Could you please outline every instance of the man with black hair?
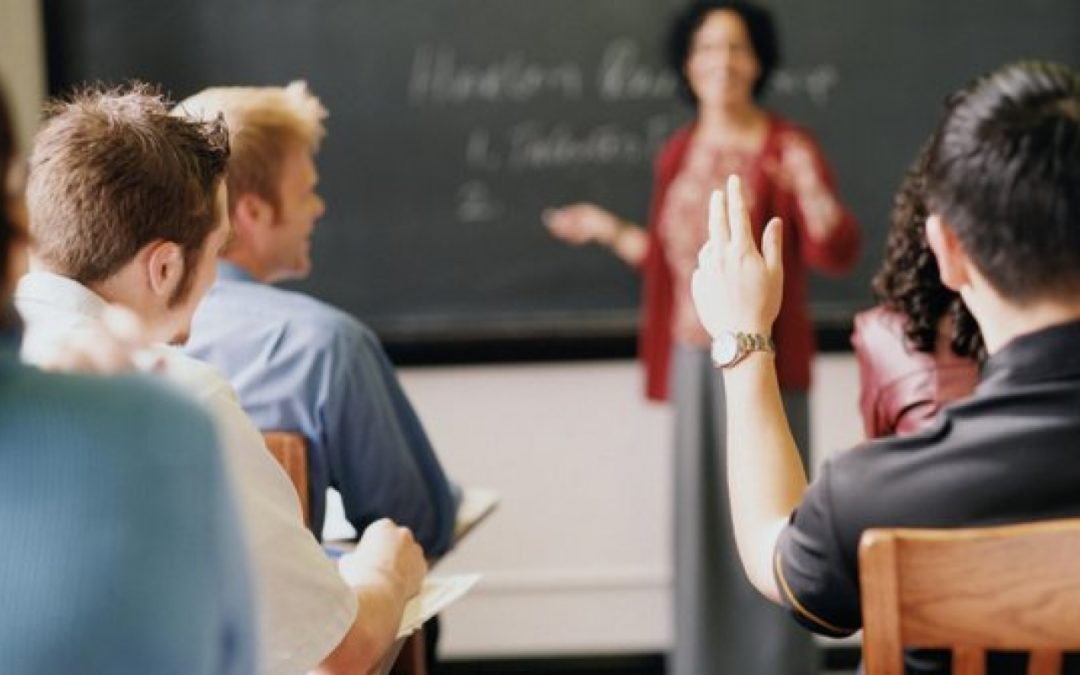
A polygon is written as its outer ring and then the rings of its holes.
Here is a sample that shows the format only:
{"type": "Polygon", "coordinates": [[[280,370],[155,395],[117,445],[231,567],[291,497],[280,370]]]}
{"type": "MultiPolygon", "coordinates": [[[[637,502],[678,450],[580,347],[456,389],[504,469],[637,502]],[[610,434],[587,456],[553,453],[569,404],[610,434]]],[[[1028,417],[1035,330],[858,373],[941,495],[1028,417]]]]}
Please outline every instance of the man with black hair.
{"type": "MultiPolygon", "coordinates": [[[[974,396],[944,408],[937,423],[917,434],[868,443],[829,462],[809,486],[781,406],[769,336],[782,297],[781,230],[778,218],[769,223],[757,251],[737,178],[730,182],[726,195],[715,193],[710,214],[710,240],[702,250],[692,286],[699,315],[714,339],[713,357],[723,372],[727,392],[729,485],[735,536],[745,571],[759,592],[788,608],[797,621],[816,632],[839,637],[861,628],[857,549],[862,532],[873,527],[966,527],[1080,516],[1080,465],[1076,455],[1080,432],[1080,164],[1080,75],[1066,66],[1029,62],[1007,66],[977,81],[952,99],[931,147],[928,165],[929,213],[926,233],[945,284],[959,293],[979,324],[989,356],[974,396]]],[[[947,653],[909,653],[906,666],[911,673],[949,673],[947,653]]],[[[1026,654],[994,654],[989,667],[993,673],[1024,673],[1026,654]]],[[[1080,673],[1080,661],[1066,660],[1066,673],[1080,673]]]]}

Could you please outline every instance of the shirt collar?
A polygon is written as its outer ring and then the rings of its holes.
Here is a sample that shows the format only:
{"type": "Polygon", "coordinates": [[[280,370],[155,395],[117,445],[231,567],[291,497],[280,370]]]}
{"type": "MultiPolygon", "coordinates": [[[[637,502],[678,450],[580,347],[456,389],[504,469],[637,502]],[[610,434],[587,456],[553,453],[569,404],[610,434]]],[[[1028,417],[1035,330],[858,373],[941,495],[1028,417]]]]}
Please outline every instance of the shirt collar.
{"type": "Polygon", "coordinates": [[[220,280],[236,281],[255,282],[256,280],[247,270],[235,264],[219,258],[217,265],[217,275],[220,280]]]}
{"type": "Polygon", "coordinates": [[[1004,380],[1028,382],[1072,376],[1080,378],[1080,320],[1054,326],[1017,337],[990,356],[984,367],[980,389],[1004,380]]]}
{"type": "Polygon", "coordinates": [[[85,286],[70,278],[50,272],[39,271],[26,274],[20,280],[16,289],[15,298],[17,305],[43,304],[50,307],[93,319],[101,319],[108,305],[105,300],[85,286]]]}

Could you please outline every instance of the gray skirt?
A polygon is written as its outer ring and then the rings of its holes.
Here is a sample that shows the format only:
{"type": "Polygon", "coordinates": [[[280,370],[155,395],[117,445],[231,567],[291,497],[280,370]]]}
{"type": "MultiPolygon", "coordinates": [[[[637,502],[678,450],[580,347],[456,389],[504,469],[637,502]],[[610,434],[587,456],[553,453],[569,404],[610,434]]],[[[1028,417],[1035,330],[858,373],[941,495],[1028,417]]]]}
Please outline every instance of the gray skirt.
{"type": "MultiPolygon", "coordinates": [[[[726,476],[724,393],[722,379],[705,349],[677,345],[673,353],[672,386],[676,416],[674,464],[674,612],[674,643],[667,670],[670,675],[808,675],[817,672],[818,659],[809,634],[776,606],[756,592],[747,579],[738,558],[729,509],[726,476]]],[[[781,396],[805,466],[809,443],[808,397],[805,392],[784,391],[781,396]]]]}

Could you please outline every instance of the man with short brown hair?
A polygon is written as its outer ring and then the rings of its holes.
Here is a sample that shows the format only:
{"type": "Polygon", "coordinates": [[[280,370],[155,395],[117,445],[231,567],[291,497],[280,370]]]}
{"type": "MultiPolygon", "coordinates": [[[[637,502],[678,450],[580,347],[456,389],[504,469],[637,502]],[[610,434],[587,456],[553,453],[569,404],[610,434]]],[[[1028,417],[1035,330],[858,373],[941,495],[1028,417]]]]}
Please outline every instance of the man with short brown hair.
{"type": "Polygon", "coordinates": [[[85,285],[100,283],[118,272],[143,246],[155,240],[173,241],[179,248],[184,271],[168,301],[173,307],[191,296],[197,257],[219,221],[219,204],[206,198],[215,195],[222,179],[229,154],[228,130],[221,121],[207,121],[200,124],[150,113],[147,103],[156,99],[148,85],[139,85],[123,96],[99,97],[87,93],[52,108],[48,133],[40,135],[35,148],[36,176],[28,185],[27,200],[35,219],[35,255],[46,265],[85,285]],[[115,195],[103,194],[94,177],[107,174],[115,183],[115,195]],[[146,190],[125,190],[135,173],[146,190]]]}
{"type": "MultiPolygon", "coordinates": [[[[185,341],[194,309],[215,278],[215,258],[230,237],[223,168],[228,157],[227,133],[222,121],[197,122],[170,115],[168,103],[143,85],[126,90],[86,92],[52,108],[30,160],[29,207],[34,250],[30,272],[19,284],[15,301],[28,326],[23,355],[32,361],[47,360],[52,350],[73,332],[86,331],[100,323],[108,302],[126,306],[137,314],[154,340],[173,343],[185,341]]],[[[405,600],[417,592],[426,568],[421,551],[408,531],[384,519],[366,530],[355,553],[343,558],[339,567],[354,587],[350,588],[303,525],[294,488],[266,448],[260,434],[241,409],[232,388],[213,369],[164,346],[156,351],[164,375],[201,402],[215,416],[252,554],[262,636],[262,664],[265,672],[285,675],[321,668],[323,672],[369,672],[380,662],[395,639],[405,600]]]]}

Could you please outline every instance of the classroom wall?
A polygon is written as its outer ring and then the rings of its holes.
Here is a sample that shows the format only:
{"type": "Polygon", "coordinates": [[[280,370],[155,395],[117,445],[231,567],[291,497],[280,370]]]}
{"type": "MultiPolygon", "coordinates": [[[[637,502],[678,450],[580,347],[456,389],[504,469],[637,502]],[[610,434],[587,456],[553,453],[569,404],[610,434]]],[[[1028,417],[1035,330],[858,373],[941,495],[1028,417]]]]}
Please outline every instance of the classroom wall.
{"type": "MultiPolygon", "coordinates": [[[[423,419],[450,474],[463,484],[493,487],[504,496],[499,509],[435,570],[440,573],[479,571],[485,574],[480,586],[446,613],[441,652],[448,658],[502,656],[630,653],[664,651],[670,639],[671,535],[671,416],[669,408],[643,402],[638,367],[631,361],[583,363],[414,368],[401,370],[403,383],[423,419]]],[[[817,464],[833,449],[848,447],[862,437],[857,411],[857,370],[851,354],[818,356],[814,366],[815,386],[812,394],[813,452],[817,464]]]]}
{"type": "Polygon", "coordinates": [[[22,149],[27,149],[37,123],[40,107],[45,91],[45,80],[40,5],[36,0],[0,0],[0,79],[15,117],[17,135],[22,149]]]}

